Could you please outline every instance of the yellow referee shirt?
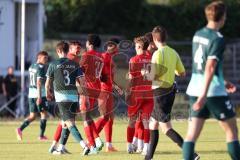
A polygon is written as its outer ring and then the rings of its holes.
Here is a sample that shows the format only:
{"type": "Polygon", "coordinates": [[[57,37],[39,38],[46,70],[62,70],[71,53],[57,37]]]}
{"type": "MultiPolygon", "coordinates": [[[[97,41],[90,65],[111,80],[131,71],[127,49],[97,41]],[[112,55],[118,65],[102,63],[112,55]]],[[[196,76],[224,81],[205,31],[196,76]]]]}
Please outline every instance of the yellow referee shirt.
{"type": "Polygon", "coordinates": [[[151,70],[151,74],[153,78],[152,88],[154,89],[159,88],[168,88],[172,86],[175,80],[175,73],[178,74],[185,72],[185,69],[179,56],[177,52],[173,49],[166,45],[154,52],[151,62],[152,62],[151,70]]]}

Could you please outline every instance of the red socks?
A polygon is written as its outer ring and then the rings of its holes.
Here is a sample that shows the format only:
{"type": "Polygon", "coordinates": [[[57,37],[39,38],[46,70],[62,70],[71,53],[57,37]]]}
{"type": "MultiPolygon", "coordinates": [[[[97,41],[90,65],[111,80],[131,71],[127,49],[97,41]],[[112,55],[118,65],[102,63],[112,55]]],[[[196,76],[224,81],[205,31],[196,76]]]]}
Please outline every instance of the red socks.
{"type": "Polygon", "coordinates": [[[62,126],[61,122],[59,123],[58,124],[58,125],[54,135],[54,139],[57,143],[58,142],[61,136],[62,130],[62,126]]]}
{"type": "Polygon", "coordinates": [[[127,141],[128,143],[132,143],[133,138],[135,130],[135,128],[133,128],[127,127],[127,141]]]}
{"type": "Polygon", "coordinates": [[[105,133],[106,142],[110,142],[111,144],[112,140],[112,135],[113,123],[113,119],[109,119],[105,125],[104,129],[105,133]]]}
{"type": "Polygon", "coordinates": [[[98,134],[100,133],[108,121],[104,118],[103,119],[102,117],[98,119],[97,122],[95,122],[96,129],[98,134]]]}
{"type": "Polygon", "coordinates": [[[89,146],[95,146],[95,143],[93,135],[91,128],[91,126],[87,125],[89,126],[84,126],[84,130],[89,144],[89,146]]]}
{"type": "Polygon", "coordinates": [[[149,143],[150,139],[150,133],[149,129],[144,129],[143,136],[144,134],[143,138],[144,136],[144,143],[149,143]]]}

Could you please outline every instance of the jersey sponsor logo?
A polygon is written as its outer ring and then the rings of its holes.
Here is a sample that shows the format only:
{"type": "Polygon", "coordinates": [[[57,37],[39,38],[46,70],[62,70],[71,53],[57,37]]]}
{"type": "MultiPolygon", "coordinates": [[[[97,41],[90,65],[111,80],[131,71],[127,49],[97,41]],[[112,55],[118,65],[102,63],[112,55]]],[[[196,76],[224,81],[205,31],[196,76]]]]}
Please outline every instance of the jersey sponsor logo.
{"type": "Polygon", "coordinates": [[[205,38],[206,37],[194,36],[193,39],[194,44],[195,43],[199,43],[204,45],[208,45],[209,43],[209,39],[205,38]]]}

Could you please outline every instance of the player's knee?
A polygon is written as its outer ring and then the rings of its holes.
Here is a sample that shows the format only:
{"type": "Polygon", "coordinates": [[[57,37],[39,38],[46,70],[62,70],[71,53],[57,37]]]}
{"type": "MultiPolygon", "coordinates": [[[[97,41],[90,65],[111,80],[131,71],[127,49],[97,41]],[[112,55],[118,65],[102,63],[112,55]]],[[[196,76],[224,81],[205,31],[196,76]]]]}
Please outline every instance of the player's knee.
{"type": "Polygon", "coordinates": [[[72,120],[69,120],[65,121],[65,123],[67,126],[69,128],[75,125],[74,121],[72,120]]]}

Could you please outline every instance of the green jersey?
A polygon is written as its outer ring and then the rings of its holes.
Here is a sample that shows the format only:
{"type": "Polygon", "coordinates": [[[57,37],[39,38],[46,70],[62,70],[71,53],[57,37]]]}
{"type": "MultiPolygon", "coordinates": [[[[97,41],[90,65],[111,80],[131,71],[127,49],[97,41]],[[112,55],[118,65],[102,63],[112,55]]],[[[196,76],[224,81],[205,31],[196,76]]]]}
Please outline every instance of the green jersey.
{"type": "Polygon", "coordinates": [[[46,71],[46,67],[44,65],[37,63],[32,64],[29,68],[29,92],[28,97],[31,98],[36,98],[38,97],[37,84],[37,80],[40,79],[42,80],[41,89],[41,95],[42,97],[46,97],[45,90],[45,82],[46,78],[45,77],[46,71]]]}
{"type": "Polygon", "coordinates": [[[192,74],[190,82],[187,89],[187,94],[191,96],[200,96],[201,91],[203,88],[205,66],[208,59],[214,59],[217,61],[217,65],[214,73],[213,78],[210,84],[208,92],[207,97],[222,96],[223,96],[227,95],[224,84],[223,72],[222,68],[223,62],[223,55],[225,47],[225,44],[224,39],[222,34],[215,30],[210,29],[206,27],[204,27],[195,33],[192,43],[192,53],[193,59],[192,70],[192,74]]]}
{"type": "Polygon", "coordinates": [[[78,102],[78,95],[76,85],[76,79],[84,75],[81,69],[77,63],[66,58],[61,58],[51,63],[50,64],[48,68],[46,76],[49,78],[53,79],[53,81],[54,93],[56,102],[78,102]]]}

